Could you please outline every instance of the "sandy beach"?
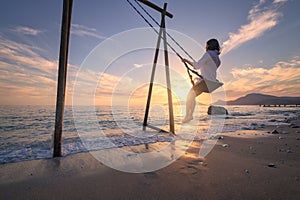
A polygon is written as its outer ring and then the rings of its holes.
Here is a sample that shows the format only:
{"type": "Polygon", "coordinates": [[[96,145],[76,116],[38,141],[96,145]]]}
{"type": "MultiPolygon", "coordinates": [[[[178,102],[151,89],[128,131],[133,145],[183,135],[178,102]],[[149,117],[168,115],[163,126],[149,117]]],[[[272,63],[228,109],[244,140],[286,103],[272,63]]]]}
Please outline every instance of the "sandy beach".
{"type": "Polygon", "coordinates": [[[110,168],[102,164],[89,153],[81,153],[59,158],[36,160],[6,164],[0,165],[0,199],[300,199],[300,120],[293,120],[291,126],[265,127],[258,130],[243,130],[228,134],[222,134],[223,138],[219,140],[210,153],[204,158],[198,158],[198,152],[202,141],[194,141],[185,154],[169,166],[153,172],[135,174],[121,172],[110,168]],[[275,128],[279,134],[271,133],[275,128]]]}
{"type": "Polygon", "coordinates": [[[0,59],[0,200],[300,200],[300,14],[300,0],[258,0],[236,1],[133,0],[119,1],[90,0],[34,1],[7,1],[1,1],[0,59]]]}

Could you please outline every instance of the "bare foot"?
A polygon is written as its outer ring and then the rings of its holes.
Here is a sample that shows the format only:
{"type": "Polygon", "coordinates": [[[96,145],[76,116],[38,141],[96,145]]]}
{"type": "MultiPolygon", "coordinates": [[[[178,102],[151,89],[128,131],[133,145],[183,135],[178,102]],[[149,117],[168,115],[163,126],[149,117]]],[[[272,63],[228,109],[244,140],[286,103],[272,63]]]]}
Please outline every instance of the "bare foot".
{"type": "Polygon", "coordinates": [[[191,121],[192,119],[193,121],[193,117],[191,116],[186,116],[182,121],[182,123],[187,123],[191,121]]]}

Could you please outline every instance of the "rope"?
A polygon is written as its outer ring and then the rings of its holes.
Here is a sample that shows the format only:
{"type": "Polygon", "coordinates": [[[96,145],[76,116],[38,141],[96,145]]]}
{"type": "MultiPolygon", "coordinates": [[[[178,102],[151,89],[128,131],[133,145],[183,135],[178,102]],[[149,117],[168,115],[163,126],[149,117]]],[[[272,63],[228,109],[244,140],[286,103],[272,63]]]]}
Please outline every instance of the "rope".
{"type": "MultiPolygon", "coordinates": [[[[195,60],[181,45],[167,32],[166,31],[167,36],[183,51],[191,60],[195,62],[195,60]]],[[[157,26],[161,26],[160,25],[157,20],[156,20],[151,16],[149,12],[147,12],[141,4],[136,0],[134,0],[137,4],[150,18],[157,26]]],[[[177,55],[178,53],[174,51],[177,55]]],[[[181,55],[180,58],[182,58],[181,55]]]]}
{"type": "MultiPolygon", "coordinates": [[[[154,27],[143,15],[129,0],[126,1],[129,3],[129,4],[139,15],[155,32],[156,34],[160,34],[159,33],[154,27]]],[[[194,87],[194,83],[192,75],[189,73],[191,72],[198,76],[198,77],[203,78],[198,72],[192,69],[188,66],[186,62],[183,62],[185,66],[191,82],[194,87]]],[[[191,55],[173,38],[170,34],[166,32],[166,33],[168,36],[189,58],[195,62],[195,61],[191,55]]],[[[136,3],[155,23],[156,24],[160,27],[160,25],[141,5],[137,0],[134,0],[136,3]]],[[[167,44],[174,53],[182,60],[183,58],[167,41],[167,44]]],[[[162,39],[164,39],[163,36],[162,39]]]]}

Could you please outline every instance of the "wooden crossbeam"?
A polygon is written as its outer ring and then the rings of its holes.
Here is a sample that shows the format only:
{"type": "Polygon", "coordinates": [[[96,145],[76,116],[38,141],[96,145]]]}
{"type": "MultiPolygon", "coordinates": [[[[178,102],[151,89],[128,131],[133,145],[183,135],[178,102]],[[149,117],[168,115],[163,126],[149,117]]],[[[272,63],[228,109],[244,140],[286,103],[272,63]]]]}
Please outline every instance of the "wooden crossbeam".
{"type": "MultiPolygon", "coordinates": [[[[149,1],[145,0],[137,0],[140,2],[148,6],[161,13],[165,12],[164,11],[164,9],[163,9],[158,6],[154,4],[149,1]]],[[[173,18],[173,14],[170,14],[172,13],[166,11],[165,15],[171,18],[173,18]]]]}

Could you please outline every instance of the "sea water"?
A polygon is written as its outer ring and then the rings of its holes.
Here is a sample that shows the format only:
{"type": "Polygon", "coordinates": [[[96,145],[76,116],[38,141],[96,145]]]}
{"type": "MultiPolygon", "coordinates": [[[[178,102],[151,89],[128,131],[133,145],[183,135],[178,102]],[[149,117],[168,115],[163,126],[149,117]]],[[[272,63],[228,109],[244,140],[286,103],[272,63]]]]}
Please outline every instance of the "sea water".
{"type": "MultiPolygon", "coordinates": [[[[97,106],[93,108],[83,106],[79,107],[66,106],[64,114],[63,132],[62,139],[62,155],[66,155],[93,150],[112,148],[158,142],[168,142],[172,141],[172,135],[155,131],[150,131],[145,134],[142,129],[145,108],[136,106],[131,108],[102,106],[97,106]],[[88,142],[88,148],[85,146],[88,142]]],[[[52,157],[53,147],[53,138],[55,122],[55,106],[0,106],[0,164],[14,162],[52,157]]],[[[300,107],[270,107],[248,106],[225,106],[230,114],[225,117],[221,125],[221,132],[233,132],[239,130],[252,130],[269,125],[289,125],[289,120],[300,116],[300,107]]],[[[192,126],[190,130],[195,132],[195,136],[191,139],[201,139],[200,135],[206,133],[209,128],[212,119],[207,113],[207,106],[199,106],[196,110],[194,120],[183,126],[187,127],[192,126]]],[[[148,122],[157,127],[168,130],[169,126],[167,106],[155,106],[150,109],[148,122]]],[[[176,131],[180,131],[180,122],[184,114],[184,106],[175,106],[174,111],[174,115],[176,131]]]]}

